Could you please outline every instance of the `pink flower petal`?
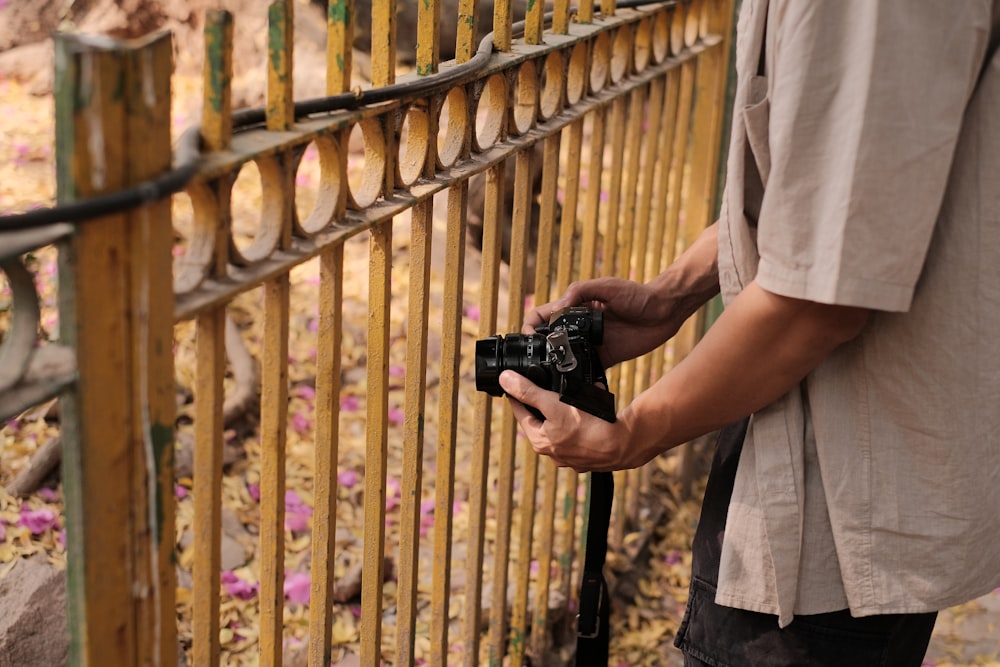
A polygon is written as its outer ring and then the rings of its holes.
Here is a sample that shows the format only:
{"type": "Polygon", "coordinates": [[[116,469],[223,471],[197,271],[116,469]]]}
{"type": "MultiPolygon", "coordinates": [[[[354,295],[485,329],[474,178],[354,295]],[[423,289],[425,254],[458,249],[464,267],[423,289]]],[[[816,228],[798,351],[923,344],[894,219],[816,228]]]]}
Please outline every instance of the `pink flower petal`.
{"type": "Polygon", "coordinates": [[[405,419],[405,414],[403,410],[398,407],[394,407],[388,411],[388,418],[390,422],[398,425],[403,423],[405,419]]]}
{"type": "Polygon", "coordinates": [[[287,572],[283,588],[285,598],[294,603],[305,604],[309,602],[310,596],[311,576],[307,573],[296,572],[289,574],[287,572]]]}
{"type": "Polygon", "coordinates": [[[296,394],[300,397],[308,401],[315,401],[316,391],[312,386],[308,385],[299,385],[296,389],[296,394]]]}
{"type": "Polygon", "coordinates": [[[257,596],[259,588],[259,584],[255,583],[251,583],[241,578],[233,572],[226,570],[221,573],[221,582],[225,590],[231,597],[242,600],[250,600],[257,596]]]}
{"type": "Polygon", "coordinates": [[[390,365],[388,372],[390,377],[404,377],[405,373],[405,367],[398,365],[390,365]]]}
{"type": "Polygon", "coordinates": [[[186,488],[179,484],[175,484],[174,487],[175,495],[178,499],[182,499],[187,497],[188,493],[186,488]]]}
{"type": "Polygon", "coordinates": [[[360,406],[360,401],[356,396],[350,395],[342,397],[340,405],[341,410],[347,412],[354,412],[358,410],[360,406]]]}
{"type": "Polygon", "coordinates": [[[259,502],[260,498],[260,489],[259,484],[251,483],[247,483],[247,490],[252,499],[259,502]]]}
{"type": "Polygon", "coordinates": [[[6,535],[6,523],[0,518],[0,542],[4,542],[6,535]]]}
{"type": "Polygon", "coordinates": [[[349,489],[353,487],[359,482],[359,476],[355,470],[343,470],[338,475],[338,481],[339,485],[349,489]]]}
{"type": "Polygon", "coordinates": [[[465,316],[469,319],[476,322],[480,320],[481,315],[480,308],[476,306],[470,306],[465,309],[465,316]]]}
{"type": "Polygon", "coordinates": [[[291,424],[293,430],[300,435],[307,433],[311,429],[312,423],[308,416],[307,416],[301,412],[297,412],[292,415],[291,424]]]}
{"type": "Polygon", "coordinates": [[[28,528],[32,534],[38,535],[43,533],[56,525],[57,517],[55,512],[48,509],[32,510],[26,507],[22,507],[20,515],[19,525],[28,528]]]}
{"type": "Polygon", "coordinates": [[[43,487],[37,491],[38,496],[47,502],[56,502],[59,498],[59,494],[53,489],[47,487],[43,487]]]}

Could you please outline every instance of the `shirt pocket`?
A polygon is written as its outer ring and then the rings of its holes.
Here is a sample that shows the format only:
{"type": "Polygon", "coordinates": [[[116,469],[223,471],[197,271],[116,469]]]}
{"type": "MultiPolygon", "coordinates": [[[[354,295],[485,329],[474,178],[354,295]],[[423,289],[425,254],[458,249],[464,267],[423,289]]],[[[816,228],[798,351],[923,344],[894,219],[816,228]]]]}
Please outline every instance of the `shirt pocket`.
{"type": "Polygon", "coordinates": [[[771,166],[771,159],[769,143],[769,110],[768,81],[766,77],[757,75],[750,78],[747,102],[742,111],[744,124],[746,129],[747,140],[762,186],[766,186],[771,166]]]}

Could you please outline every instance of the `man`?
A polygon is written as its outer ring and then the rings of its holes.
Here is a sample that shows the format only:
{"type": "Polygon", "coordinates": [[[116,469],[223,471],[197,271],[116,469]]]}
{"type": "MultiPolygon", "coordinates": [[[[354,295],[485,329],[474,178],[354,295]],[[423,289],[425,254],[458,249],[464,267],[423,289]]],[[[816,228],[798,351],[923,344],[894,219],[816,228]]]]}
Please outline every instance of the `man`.
{"type": "Polygon", "coordinates": [[[1000,0],[744,0],[737,30],[737,91],[724,204],[719,221],[664,273],[645,285],[609,278],[575,284],[558,300],[530,311],[524,327],[528,332],[562,306],[585,304],[604,309],[606,328],[603,360],[609,365],[646,352],[674,335],[683,320],[720,289],[727,308],[687,358],[621,411],[615,425],[579,412],[517,374],[506,372],[499,379],[534,450],[579,471],[638,467],[673,446],[735,422],[721,435],[695,544],[691,599],[676,641],[691,665],[921,665],[937,610],[975,598],[1000,585],[1000,54],[1000,0]],[[538,407],[547,420],[536,420],[522,404],[538,407]]]}

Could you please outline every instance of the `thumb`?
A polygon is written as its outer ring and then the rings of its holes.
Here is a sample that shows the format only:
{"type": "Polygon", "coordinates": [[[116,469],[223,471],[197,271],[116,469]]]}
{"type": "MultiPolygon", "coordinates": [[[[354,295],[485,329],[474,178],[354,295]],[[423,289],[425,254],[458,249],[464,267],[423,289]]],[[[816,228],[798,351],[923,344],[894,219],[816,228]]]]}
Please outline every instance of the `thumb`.
{"type": "Polygon", "coordinates": [[[544,404],[548,403],[550,399],[545,395],[549,393],[519,373],[509,370],[504,370],[499,377],[499,384],[509,396],[523,404],[537,408],[544,413],[544,404]]]}

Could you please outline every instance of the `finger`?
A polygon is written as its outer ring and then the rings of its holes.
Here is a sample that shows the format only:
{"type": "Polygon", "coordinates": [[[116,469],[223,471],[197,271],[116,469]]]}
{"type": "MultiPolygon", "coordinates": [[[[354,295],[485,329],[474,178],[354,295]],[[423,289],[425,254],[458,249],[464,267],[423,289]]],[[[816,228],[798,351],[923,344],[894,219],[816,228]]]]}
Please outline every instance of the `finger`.
{"type": "MultiPolygon", "coordinates": [[[[545,390],[535,384],[525,377],[513,371],[505,370],[500,374],[499,381],[500,385],[508,395],[525,405],[532,406],[545,415],[550,415],[552,407],[559,402],[558,395],[553,392],[545,390]]],[[[541,423],[536,417],[535,422],[541,423]]]]}
{"type": "Polygon", "coordinates": [[[525,318],[522,328],[522,333],[529,334],[534,333],[537,328],[544,325],[548,325],[553,313],[568,306],[565,296],[554,301],[534,307],[529,312],[525,318]]]}
{"type": "Polygon", "coordinates": [[[533,432],[536,429],[541,426],[543,422],[522,403],[508,393],[507,397],[511,406],[512,412],[515,418],[525,431],[526,435],[533,432]]]}

